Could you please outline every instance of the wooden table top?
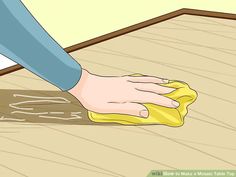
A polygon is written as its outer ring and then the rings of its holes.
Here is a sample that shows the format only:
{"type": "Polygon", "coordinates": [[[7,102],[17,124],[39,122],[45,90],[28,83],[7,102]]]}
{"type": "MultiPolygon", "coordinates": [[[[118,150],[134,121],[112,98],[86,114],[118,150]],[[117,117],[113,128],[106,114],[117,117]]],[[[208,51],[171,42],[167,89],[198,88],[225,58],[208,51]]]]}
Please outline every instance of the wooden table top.
{"type": "Polygon", "coordinates": [[[68,94],[60,91],[52,85],[24,69],[5,75],[0,77],[1,121],[0,130],[0,176],[71,176],[136,176],[146,176],[151,170],[160,169],[236,169],[236,88],[236,24],[235,20],[189,15],[181,15],[176,17],[120,36],[70,53],[83,67],[94,73],[104,75],[123,75],[137,73],[152,75],[178,80],[183,80],[198,92],[198,99],[189,109],[189,113],[185,119],[185,123],[182,127],[174,128],[160,125],[140,126],[127,126],[112,124],[96,124],[88,120],[86,112],[76,100],[68,94]],[[35,114],[29,115],[18,111],[15,107],[33,108],[31,112],[51,112],[51,117],[35,114]],[[53,119],[53,113],[57,115],[64,111],[65,118],[78,111],[80,119],[76,120],[53,119]],[[16,103],[42,99],[58,101],[46,104],[16,103]],[[7,122],[4,118],[9,118],[7,122]]]}

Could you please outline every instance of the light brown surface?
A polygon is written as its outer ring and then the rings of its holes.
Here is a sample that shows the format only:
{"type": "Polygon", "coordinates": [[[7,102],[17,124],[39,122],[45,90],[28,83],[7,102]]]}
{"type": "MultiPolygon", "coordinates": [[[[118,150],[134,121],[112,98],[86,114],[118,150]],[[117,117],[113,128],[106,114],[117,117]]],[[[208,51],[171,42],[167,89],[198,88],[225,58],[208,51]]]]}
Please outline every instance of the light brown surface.
{"type": "MultiPolygon", "coordinates": [[[[186,81],[193,88],[198,91],[198,99],[190,108],[189,113],[185,120],[184,126],[177,128],[156,125],[148,126],[130,126],[95,124],[91,123],[79,124],[75,122],[69,125],[67,123],[51,124],[48,120],[32,121],[32,117],[27,118],[27,122],[1,122],[0,129],[0,172],[1,176],[107,176],[146,176],[151,169],[236,169],[236,116],[236,96],[235,92],[236,82],[236,62],[235,58],[236,52],[236,21],[223,19],[187,15],[183,15],[173,19],[94,45],[70,54],[80,62],[83,67],[95,73],[105,75],[119,75],[139,73],[186,81]]],[[[9,109],[2,108],[8,105],[10,101],[18,102],[20,98],[13,98],[13,91],[17,94],[25,94],[37,96],[56,96],[60,94],[56,88],[25,70],[22,70],[0,77],[0,94],[6,101],[1,103],[1,112],[4,117],[7,111],[12,116],[9,109]]],[[[68,94],[62,93],[61,95],[73,100],[68,94]]],[[[59,111],[72,111],[65,108],[59,111]]],[[[15,118],[24,118],[21,114],[15,118]]]]}

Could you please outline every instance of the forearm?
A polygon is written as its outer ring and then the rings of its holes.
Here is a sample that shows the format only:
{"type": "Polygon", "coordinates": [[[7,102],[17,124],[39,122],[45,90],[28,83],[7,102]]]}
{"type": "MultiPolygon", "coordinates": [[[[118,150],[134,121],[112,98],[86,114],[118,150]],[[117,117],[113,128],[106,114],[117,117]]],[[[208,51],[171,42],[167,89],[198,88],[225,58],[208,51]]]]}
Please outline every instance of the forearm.
{"type": "Polygon", "coordinates": [[[4,0],[0,2],[0,21],[1,25],[0,30],[0,53],[1,53],[32,72],[51,83],[63,90],[68,90],[72,88],[79,80],[81,76],[81,66],[62,49],[47,33],[37,22],[28,11],[20,1],[14,1],[4,0]]]}

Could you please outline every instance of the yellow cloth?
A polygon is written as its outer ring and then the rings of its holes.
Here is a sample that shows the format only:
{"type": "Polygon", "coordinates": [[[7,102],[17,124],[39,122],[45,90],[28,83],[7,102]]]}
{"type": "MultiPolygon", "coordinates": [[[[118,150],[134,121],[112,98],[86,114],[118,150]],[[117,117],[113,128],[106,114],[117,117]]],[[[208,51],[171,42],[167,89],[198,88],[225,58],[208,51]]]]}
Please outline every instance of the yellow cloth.
{"type": "Polygon", "coordinates": [[[165,94],[165,96],[170,98],[179,102],[180,104],[178,108],[169,108],[152,104],[144,104],[147,108],[149,111],[149,117],[147,118],[143,118],[121,114],[104,114],[88,111],[88,115],[90,119],[91,120],[95,122],[113,122],[126,125],[152,124],[161,124],[176,127],[176,126],[180,126],[184,124],[184,118],[188,112],[187,107],[189,105],[195,101],[197,97],[197,95],[196,91],[192,90],[187,84],[181,81],[169,81],[169,83],[165,84],[159,84],[168,87],[176,88],[176,90],[168,94],[165,94]]]}

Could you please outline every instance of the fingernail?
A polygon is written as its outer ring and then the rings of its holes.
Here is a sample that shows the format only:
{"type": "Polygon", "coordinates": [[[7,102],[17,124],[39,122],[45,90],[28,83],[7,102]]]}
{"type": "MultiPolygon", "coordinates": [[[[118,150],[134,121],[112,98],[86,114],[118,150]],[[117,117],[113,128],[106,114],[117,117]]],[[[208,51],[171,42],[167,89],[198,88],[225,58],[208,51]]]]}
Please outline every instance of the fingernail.
{"type": "Polygon", "coordinates": [[[175,101],[172,101],[172,105],[175,107],[178,107],[179,105],[179,103],[175,101]]]}
{"type": "MultiPolygon", "coordinates": [[[[170,93],[176,90],[175,88],[170,88],[170,93]]],[[[177,103],[178,103],[178,102],[177,101],[177,103]]]]}
{"type": "Polygon", "coordinates": [[[167,79],[162,79],[163,83],[168,83],[170,81],[167,79]]]}
{"type": "Polygon", "coordinates": [[[139,113],[140,116],[144,118],[147,118],[148,116],[148,111],[146,110],[141,110],[139,113]]]}

